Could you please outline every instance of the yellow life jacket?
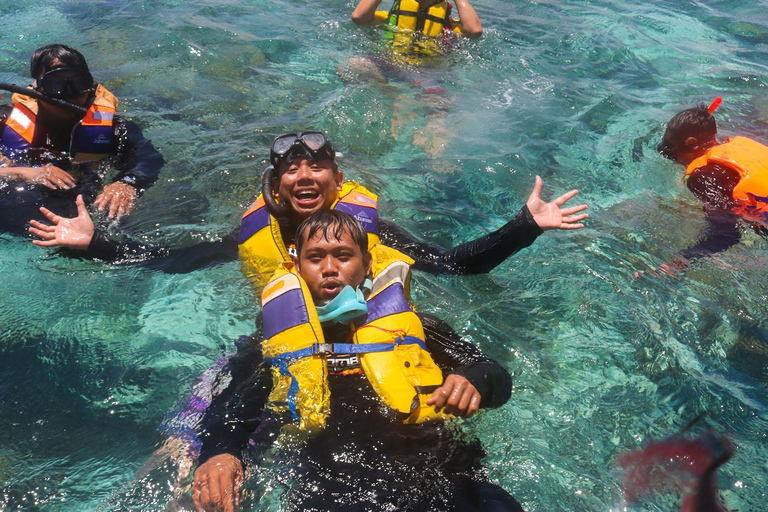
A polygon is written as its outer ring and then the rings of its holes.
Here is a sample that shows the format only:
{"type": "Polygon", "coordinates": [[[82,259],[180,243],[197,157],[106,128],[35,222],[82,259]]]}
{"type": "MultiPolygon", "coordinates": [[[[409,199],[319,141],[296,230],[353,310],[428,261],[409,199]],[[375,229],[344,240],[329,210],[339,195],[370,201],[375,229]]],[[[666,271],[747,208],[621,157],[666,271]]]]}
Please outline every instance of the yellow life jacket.
{"type": "MultiPolygon", "coordinates": [[[[239,254],[244,275],[260,290],[275,270],[282,264],[291,265],[291,259],[282,237],[278,221],[270,214],[262,197],[260,195],[244,214],[242,218],[239,245],[239,254]]],[[[379,243],[378,228],[377,196],[355,182],[345,182],[332,208],[351,214],[363,225],[368,234],[368,246],[372,247],[379,243]]]]}
{"type": "Polygon", "coordinates": [[[265,289],[262,298],[264,338],[262,345],[263,354],[273,365],[273,388],[269,401],[276,410],[288,409],[298,420],[300,430],[311,432],[324,428],[330,408],[330,393],[327,380],[327,356],[333,354],[358,354],[363,372],[383,402],[398,413],[399,419],[408,424],[449,417],[426,405],[428,398],[443,382],[442,372],[435,364],[425,345],[423,327],[404,295],[408,271],[406,262],[390,258],[385,247],[378,245],[371,251],[381,264],[378,271],[374,270],[373,290],[367,301],[368,313],[362,325],[355,330],[350,343],[326,343],[316,309],[307,286],[301,277],[284,267],[279,269],[265,289]]]}
{"type": "Polygon", "coordinates": [[[733,190],[732,197],[738,203],[740,207],[761,212],[768,212],[768,147],[749,138],[740,136],[732,138],[723,144],[714,146],[704,155],[691,162],[686,171],[686,180],[696,170],[709,164],[716,164],[736,171],[742,177],[733,190]]]}
{"type": "MultiPolygon", "coordinates": [[[[116,152],[113,123],[118,101],[114,95],[102,86],[98,84],[93,101],[84,117],[74,129],[71,138],[69,152],[73,162],[80,163],[98,161],[112,155],[116,152]]],[[[0,143],[0,151],[13,162],[31,147],[34,138],[38,108],[37,100],[17,93],[11,97],[15,107],[7,119],[0,143]]]]}
{"type": "Polygon", "coordinates": [[[396,0],[389,14],[389,24],[396,26],[399,31],[420,32],[428,37],[437,37],[441,35],[446,27],[450,27],[449,8],[447,1],[435,0],[396,0]]]}
{"type": "Polygon", "coordinates": [[[394,61],[403,65],[420,66],[430,64],[429,57],[438,57],[444,53],[438,38],[447,31],[460,33],[460,25],[454,20],[450,18],[450,7],[446,1],[408,0],[396,0],[390,11],[376,11],[375,15],[378,20],[385,20],[390,30],[388,37],[391,41],[390,56],[394,61]]]}

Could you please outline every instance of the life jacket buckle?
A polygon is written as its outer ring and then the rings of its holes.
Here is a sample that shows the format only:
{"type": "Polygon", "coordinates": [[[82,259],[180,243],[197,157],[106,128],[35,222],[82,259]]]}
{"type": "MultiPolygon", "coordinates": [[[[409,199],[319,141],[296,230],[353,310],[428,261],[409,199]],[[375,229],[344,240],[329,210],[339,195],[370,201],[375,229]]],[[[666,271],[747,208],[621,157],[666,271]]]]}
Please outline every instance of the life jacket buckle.
{"type": "Polygon", "coordinates": [[[330,355],[335,353],[334,350],[333,344],[329,343],[315,343],[313,347],[313,353],[316,355],[330,355]]]}

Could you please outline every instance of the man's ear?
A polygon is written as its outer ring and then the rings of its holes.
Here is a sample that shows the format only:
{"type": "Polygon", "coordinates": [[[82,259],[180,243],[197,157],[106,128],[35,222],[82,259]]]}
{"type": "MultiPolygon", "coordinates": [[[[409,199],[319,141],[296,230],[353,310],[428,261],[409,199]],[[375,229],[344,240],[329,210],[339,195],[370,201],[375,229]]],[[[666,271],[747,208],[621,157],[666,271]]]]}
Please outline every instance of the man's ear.
{"type": "Polygon", "coordinates": [[[300,270],[298,257],[293,254],[290,254],[290,258],[297,271],[297,273],[301,274],[300,270]]]}
{"type": "Polygon", "coordinates": [[[343,171],[339,170],[334,173],[334,177],[336,182],[337,188],[337,190],[341,190],[343,182],[343,171]]]}
{"type": "Polygon", "coordinates": [[[698,140],[694,137],[688,137],[685,142],[684,146],[686,150],[692,150],[698,146],[698,140]]]}
{"type": "Polygon", "coordinates": [[[364,262],[365,272],[366,276],[369,276],[371,274],[372,264],[372,256],[370,252],[370,251],[364,255],[363,264],[364,262]]]}
{"type": "Polygon", "coordinates": [[[271,180],[271,184],[273,196],[279,197],[279,191],[278,193],[279,188],[279,184],[280,182],[279,178],[274,178],[271,180]]]}

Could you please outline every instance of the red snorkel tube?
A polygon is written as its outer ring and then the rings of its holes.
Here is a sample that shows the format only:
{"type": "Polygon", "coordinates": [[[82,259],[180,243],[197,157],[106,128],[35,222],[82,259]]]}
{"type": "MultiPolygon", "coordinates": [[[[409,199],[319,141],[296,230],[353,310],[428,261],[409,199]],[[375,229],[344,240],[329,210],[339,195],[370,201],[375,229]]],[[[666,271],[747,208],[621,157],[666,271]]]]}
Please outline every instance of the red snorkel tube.
{"type": "Polygon", "coordinates": [[[721,104],[722,102],[722,98],[718,96],[713,101],[709,106],[707,110],[709,114],[713,114],[721,104]]]}

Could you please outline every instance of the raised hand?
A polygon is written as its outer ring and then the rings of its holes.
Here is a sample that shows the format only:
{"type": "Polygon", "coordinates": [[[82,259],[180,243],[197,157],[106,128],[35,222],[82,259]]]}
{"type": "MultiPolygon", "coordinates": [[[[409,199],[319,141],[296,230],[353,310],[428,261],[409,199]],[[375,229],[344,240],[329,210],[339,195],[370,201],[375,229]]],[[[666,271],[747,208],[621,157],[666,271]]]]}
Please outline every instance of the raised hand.
{"type": "Polygon", "coordinates": [[[537,225],[544,231],[554,229],[572,230],[583,228],[584,224],[580,222],[590,216],[586,213],[578,214],[589,207],[585,204],[566,208],[562,208],[569,200],[578,194],[578,190],[572,190],[566,193],[549,203],[545,203],[540,197],[542,189],[542,180],[540,176],[536,176],[534,187],[526,204],[534,219],[537,225]]]}
{"type": "Polygon", "coordinates": [[[86,250],[91,242],[95,229],[91,218],[85,206],[82,195],[78,195],[76,201],[78,213],[77,217],[67,218],[57,215],[43,206],[39,209],[51,224],[44,224],[35,220],[30,221],[31,226],[28,231],[42,240],[32,240],[35,245],[50,247],[66,247],[79,250],[86,250]]]}

